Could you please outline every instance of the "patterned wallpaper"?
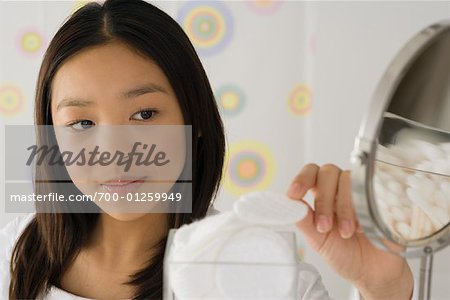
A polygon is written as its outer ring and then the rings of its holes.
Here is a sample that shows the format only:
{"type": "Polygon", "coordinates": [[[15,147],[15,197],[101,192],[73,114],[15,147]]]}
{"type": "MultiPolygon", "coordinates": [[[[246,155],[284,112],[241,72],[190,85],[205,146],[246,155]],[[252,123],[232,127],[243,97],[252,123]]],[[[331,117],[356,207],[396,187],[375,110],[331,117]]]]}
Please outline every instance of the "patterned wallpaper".
{"type": "MultiPolygon", "coordinates": [[[[245,1],[157,1],[151,2],[170,14],[184,29],[199,54],[211,82],[226,128],[227,142],[226,165],[221,193],[216,205],[221,210],[229,209],[240,194],[256,190],[272,190],[284,193],[293,177],[303,163],[304,149],[305,123],[313,107],[313,93],[307,70],[311,65],[315,50],[314,32],[308,32],[308,21],[312,14],[307,14],[308,4],[294,1],[251,0],[245,1]]],[[[70,14],[87,3],[87,1],[38,1],[34,2],[1,2],[0,17],[2,24],[0,31],[0,124],[32,124],[34,93],[38,70],[47,45],[58,28],[70,14]]]]}
{"type": "MultiPolygon", "coordinates": [[[[305,59],[313,57],[315,49],[313,33],[307,32],[305,13],[307,4],[299,2],[260,0],[245,1],[220,1],[152,2],[167,12],[182,26],[194,45],[207,71],[226,126],[228,139],[227,166],[224,172],[224,191],[221,197],[226,206],[241,194],[253,190],[273,189],[284,191],[301,163],[303,150],[300,138],[303,134],[304,122],[312,110],[313,94],[311,84],[308,80],[305,59]]],[[[3,25],[0,29],[1,47],[0,54],[0,124],[31,124],[33,107],[35,83],[40,62],[51,37],[67,16],[87,2],[83,1],[63,1],[59,2],[3,2],[0,15],[3,25]]]]}

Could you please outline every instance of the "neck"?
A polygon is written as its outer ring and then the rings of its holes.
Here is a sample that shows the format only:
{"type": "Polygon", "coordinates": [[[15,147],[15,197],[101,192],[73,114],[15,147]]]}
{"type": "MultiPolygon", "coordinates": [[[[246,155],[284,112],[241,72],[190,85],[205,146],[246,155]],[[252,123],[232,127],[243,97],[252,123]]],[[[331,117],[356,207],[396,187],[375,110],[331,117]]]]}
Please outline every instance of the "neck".
{"type": "Polygon", "coordinates": [[[94,230],[88,247],[103,264],[112,266],[123,267],[127,266],[132,269],[142,267],[147,264],[154,253],[156,245],[167,235],[169,227],[167,214],[154,213],[150,213],[125,221],[117,219],[105,213],[102,213],[94,230]]]}

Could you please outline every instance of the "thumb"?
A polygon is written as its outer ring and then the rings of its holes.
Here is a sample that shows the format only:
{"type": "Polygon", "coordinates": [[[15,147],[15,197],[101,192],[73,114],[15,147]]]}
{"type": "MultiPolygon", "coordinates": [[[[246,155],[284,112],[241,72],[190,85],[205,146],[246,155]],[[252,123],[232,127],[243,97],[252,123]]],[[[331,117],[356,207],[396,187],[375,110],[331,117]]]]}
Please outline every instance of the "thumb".
{"type": "Polygon", "coordinates": [[[317,231],[314,220],[314,212],[307,202],[302,200],[292,200],[295,201],[300,201],[304,203],[307,207],[308,211],[305,217],[301,220],[296,223],[297,228],[304,234],[310,246],[316,251],[318,251],[325,240],[328,233],[321,233],[317,231]]]}

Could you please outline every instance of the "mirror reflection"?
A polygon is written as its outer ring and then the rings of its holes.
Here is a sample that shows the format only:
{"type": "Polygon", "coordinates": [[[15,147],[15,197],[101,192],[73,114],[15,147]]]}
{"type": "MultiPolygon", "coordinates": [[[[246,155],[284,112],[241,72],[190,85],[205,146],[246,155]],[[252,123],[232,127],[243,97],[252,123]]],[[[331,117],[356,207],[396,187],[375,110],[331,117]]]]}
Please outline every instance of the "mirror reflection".
{"type": "Polygon", "coordinates": [[[374,169],[374,178],[373,187],[378,210],[383,222],[394,236],[404,241],[416,240],[428,237],[439,231],[449,223],[450,217],[450,134],[420,124],[386,112],[383,124],[383,128],[385,135],[377,148],[377,154],[374,169]]]}

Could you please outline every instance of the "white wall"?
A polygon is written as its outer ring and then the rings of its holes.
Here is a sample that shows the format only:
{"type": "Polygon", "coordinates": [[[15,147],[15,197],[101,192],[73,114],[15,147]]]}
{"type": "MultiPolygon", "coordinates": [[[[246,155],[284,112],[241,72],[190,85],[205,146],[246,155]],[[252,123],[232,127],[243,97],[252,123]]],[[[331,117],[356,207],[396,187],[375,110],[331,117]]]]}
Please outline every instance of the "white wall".
{"type": "MultiPolygon", "coordinates": [[[[355,137],[363,116],[366,112],[374,90],[383,73],[398,50],[415,34],[432,23],[445,19],[450,19],[450,2],[415,2],[411,1],[399,2],[324,2],[316,3],[317,49],[314,74],[314,106],[308,127],[309,132],[307,144],[308,149],[306,160],[321,163],[332,162],[345,168],[350,168],[349,159],[355,137]]],[[[434,278],[432,294],[433,299],[447,299],[450,294],[449,278],[450,268],[450,247],[448,249],[437,254],[435,258],[434,278]]],[[[311,260],[318,266],[331,293],[337,299],[343,299],[345,294],[345,284],[315,255],[311,255],[311,260]]],[[[418,261],[412,261],[418,275],[418,261]]]]}

